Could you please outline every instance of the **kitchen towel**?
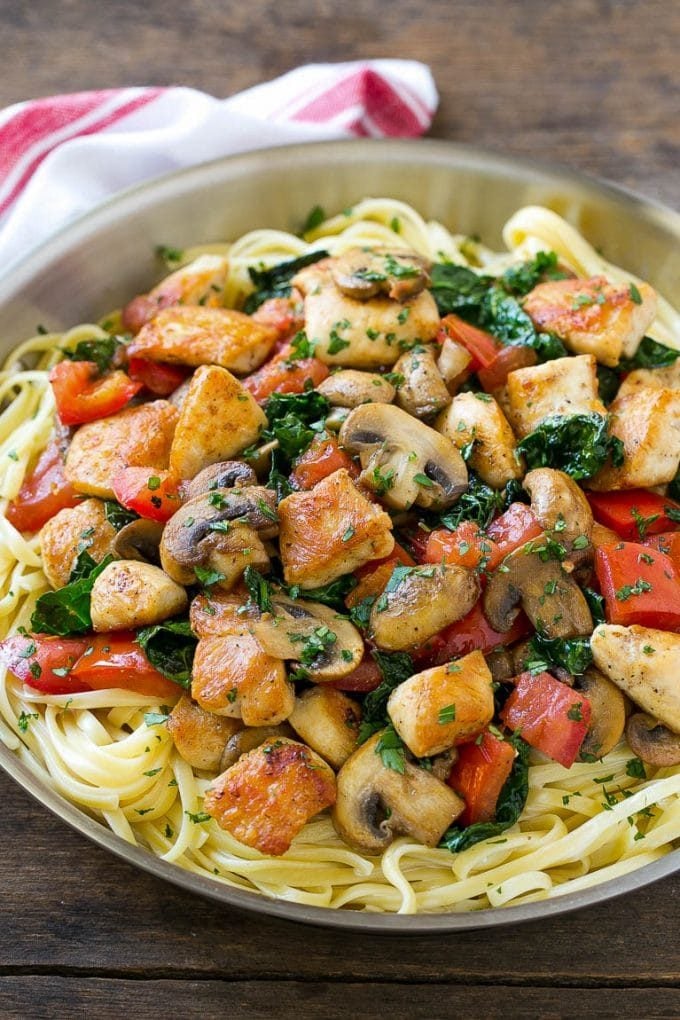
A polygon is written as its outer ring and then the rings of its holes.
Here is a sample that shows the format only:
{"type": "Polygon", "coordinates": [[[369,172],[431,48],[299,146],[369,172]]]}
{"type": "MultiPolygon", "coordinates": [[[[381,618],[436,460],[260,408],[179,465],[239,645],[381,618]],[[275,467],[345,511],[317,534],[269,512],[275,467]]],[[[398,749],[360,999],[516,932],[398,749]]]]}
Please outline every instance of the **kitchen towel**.
{"type": "Polygon", "coordinates": [[[188,87],[135,87],[60,95],[16,104],[0,112],[0,265],[5,266],[28,252],[65,224],[88,211],[117,192],[149,178],[215,158],[262,147],[317,140],[357,137],[418,137],[428,130],[439,99],[428,67],[415,61],[382,60],[301,66],[280,77],[222,100],[188,87]]]}

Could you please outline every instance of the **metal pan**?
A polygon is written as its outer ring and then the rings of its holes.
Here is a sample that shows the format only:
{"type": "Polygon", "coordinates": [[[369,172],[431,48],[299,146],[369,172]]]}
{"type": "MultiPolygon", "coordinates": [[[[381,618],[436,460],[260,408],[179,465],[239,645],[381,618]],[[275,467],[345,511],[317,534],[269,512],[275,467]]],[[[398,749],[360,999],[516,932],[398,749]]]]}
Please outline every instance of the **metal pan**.
{"type": "MultiPolygon", "coordinates": [[[[680,306],[680,214],[618,188],[543,164],[506,159],[464,146],[438,142],[365,142],[359,141],[283,147],[219,160],[133,188],[72,224],[14,266],[0,281],[0,314],[3,354],[35,331],[38,322],[52,331],[96,319],[150,285],[159,274],[153,248],[163,243],[178,247],[233,238],[259,226],[297,230],[313,204],[319,204],[331,214],[366,196],[390,196],[414,205],[426,218],[436,218],[457,231],[481,235],[486,243],[500,247],[502,223],[522,204],[544,204],[564,216],[610,259],[654,284],[669,301],[680,306]]],[[[306,923],[380,933],[438,933],[504,925],[556,915],[621,895],[680,870],[680,849],[632,873],[582,892],[521,906],[463,914],[384,915],[297,905],[230,888],[182,869],[122,840],[62,797],[21,763],[14,753],[0,743],[0,766],[22,787],[74,829],[139,868],[190,891],[234,907],[306,923]]]]}

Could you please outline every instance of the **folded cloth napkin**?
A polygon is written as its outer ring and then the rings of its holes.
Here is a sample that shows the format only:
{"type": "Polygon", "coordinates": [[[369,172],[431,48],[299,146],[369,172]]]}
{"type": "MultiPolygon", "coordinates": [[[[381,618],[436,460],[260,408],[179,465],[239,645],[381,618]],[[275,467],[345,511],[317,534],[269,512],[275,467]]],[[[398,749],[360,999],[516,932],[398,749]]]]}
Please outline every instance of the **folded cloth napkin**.
{"type": "Polygon", "coordinates": [[[289,143],[348,137],[416,137],[428,130],[439,98],[429,69],[418,62],[398,60],[305,65],[278,78],[222,100],[187,87],[128,88],[61,95],[17,104],[0,113],[0,266],[14,261],[69,221],[126,187],[169,171],[233,153],[289,143]]]}

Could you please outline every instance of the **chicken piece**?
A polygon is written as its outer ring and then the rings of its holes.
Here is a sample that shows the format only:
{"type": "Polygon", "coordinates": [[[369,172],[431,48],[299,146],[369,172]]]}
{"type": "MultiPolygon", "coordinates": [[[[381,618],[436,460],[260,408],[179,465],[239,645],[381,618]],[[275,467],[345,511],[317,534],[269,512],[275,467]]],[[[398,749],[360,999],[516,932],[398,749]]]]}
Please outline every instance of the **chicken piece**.
{"type": "Polygon", "coordinates": [[[65,465],[65,475],[78,492],[106,499],[115,499],[112,484],[113,478],[128,466],[140,466],[158,469],[168,468],[170,450],[178,417],[178,410],[166,400],[158,400],[125,409],[112,416],[82,425],[75,434],[68,449],[65,465]]]}
{"type": "Polygon", "coordinates": [[[208,711],[234,718],[241,718],[246,726],[273,725],[287,719],[293,710],[295,701],[293,686],[288,682],[284,665],[281,661],[265,654],[254,637],[249,634],[201,638],[196,649],[192,673],[192,697],[200,706],[208,711]]]}
{"type": "Polygon", "coordinates": [[[393,365],[407,347],[433,340],[439,328],[440,320],[436,304],[430,292],[423,291],[403,303],[381,296],[364,301],[349,297],[341,292],[333,281],[330,271],[321,264],[314,273],[309,272],[296,277],[305,293],[305,316],[307,337],[316,342],[315,355],[326,364],[362,369],[371,369],[393,365]]]}
{"type": "Polygon", "coordinates": [[[128,356],[194,366],[214,364],[240,374],[251,372],[262,364],[269,354],[278,336],[277,331],[271,327],[258,322],[242,312],[229,309],[194,306],[178,306],[162,310],[143,327],[127,349],[128,356]]]}
{"type": "Polygon", "coordinates": [[[591,643],[595,666],[644,710],[675,732],[680,734],[680,690],[679,675],[680,653],[680,634],[634,625],[628,626],[601,624],[593,632],[591,643]]]}
{"type": "Polygon", "coordinates": [[[602,491],[656,486],[670,482],[676,475],[680,462],[680,390],[660,389],[642,387],[622,397],[618,396],[610,406],[612,418],[611,433],[624,443],[624,462],[619,468],[607,463],[587,484],[589,488],[602,491]]]}
{"type": "Polygon", "coordinates": [[[482,652],[474,651],[458,660],[417,673],[399,685],[391,694],[388,701],[388,713],[396,730],[413,754],[419,757],[439,754],[481,732],[494,716],[493,679],[482,652]]]}
{"type": "Polygon", "coordinates": [[[196,370],[182,404],[170,453],[170,470],[176,478],[192,479],[204,468],[237,455],[241,450],[255,442],[267,422],[265,415],[252,396],[232,374],[224,368],[205,365],[196,370]]]}
{"type": "Polygon", "coordinates": [[[388,556],[394,547],[391,519],[381,508],[371,503],[358,491],[346,469],[340,469],[317,484],[312,490],[294,493],[282,500],[278,508],[280,524],[280,553],[286,582],[306,589],[324,585],[372,560],[388,556]]]}
{"type": "Polygon", "coordinates": [[[461,393],[454,397],[450,407],[439,415],[433,427],[451,440],[458,449],[463,449],[468,443],[473,443],[472,450],[467,462],[485,483],[495,488],[502,488],[510,479],[521,478],[523,473],[521,459],[515,452],[516,441],[512,430],[498,403],[487,394],[461,393]]]}
{"type": "Polygon", "coordinates": [[[508,375],[507,390],[509,419],[514,432],[521,438],[529,434],[546,418],[552,415],[600,414],[604,416],[608,412],[598,395],[597,364],[594,355],[580,355],[552,360],[541,365],[515,370],[508,375]]]}
{"type": "Polygon", "coordinates": [[[629,373],[620,385],[617,395],[617,399],[631,394],[642,388],[680,390],[680,357],[674,363],[664,368],[652,369],[637,369],[629,373]]]}
{"type": "Polygon", "coordinates": [[[217,715],[205,710],[186,695],[182,695],[179,701],[172,710],[169,717],[167,727],[172,736],[178,752],[183,759],[196,769],[214,771],[218,769],[227,742],[242,726],[241,721],[217,715]]]}
{"type": "Polygon", "coordinates": [[[553,333],[562,339],[569,349],[580,354],[592,354],[604,365],[615,367],[622,357],[631,357],[635,352],[648,327],[656,316],[657,300],[655,290],[645,283],[634,286],[609,283],[603,275],[587,279],[571,279],[545,282],[537,285],[524,299],[523,307],[538,329],[553,333]]]}
{"type": "Polygon", "coordinates": [[[303,741],[326,760],[336,770],[340,768],[356,748],[361,716],[361,709],[358,703],[343,692],[327,686],[313,686],[296,699],[295,708],[289,719],[290,724],[303,741]]]}
{"type": "Polygon", "coordinates": [[[97,499],[85,499],[77,507],[62,509],[42,527],[40,539],[43,570],[51,586],[56,589],[64,586],[68,583],[79,553],[84,549],[98,563],[108,554],[113,554],[113,542],[116,536],[116,531],[106,518],[104,503],[97,499]]]}
{"type": "Polygon", "coordinates": [[[220,307],[223,302],[223,294],[230,262],[226,256],[205,254],[167,276],[147,294],[137,296],[123,308],[121,317],[124,328],[135,334],[162,309],[180,305],[189,306],[220,307]]]}
{"type": "Polygon", "coordinates": [[[203,593],[194,598],[190,607],[190,623],[192,630],[198,637],[221,636],[237,636],[247,634],[254,610],[247,610],[248,592],[241,589],[228,593],[213,588],[209,594],[203,593]]]}
{"type": "Polygon", "coordinates": [[[130,630],[157,624],[186,610],[188,601],[185,589],[170,578],[160,568],[145,562],[129,560],[117,560],[108,564],[95,580],[91,590],[90,609],[93,630],[98,633],[122,630],[130,630]]]}
{"type": "Polygon", "coordinates": [[[215,780],[206,792],[203,808],[219,825],[241,843],[273,856],[281,855],[288,850],[293,839],[310,819],[336,802],[336,785],[334,773],[326,762],[302,743],[278,737],[247,753],[215,780]]]}

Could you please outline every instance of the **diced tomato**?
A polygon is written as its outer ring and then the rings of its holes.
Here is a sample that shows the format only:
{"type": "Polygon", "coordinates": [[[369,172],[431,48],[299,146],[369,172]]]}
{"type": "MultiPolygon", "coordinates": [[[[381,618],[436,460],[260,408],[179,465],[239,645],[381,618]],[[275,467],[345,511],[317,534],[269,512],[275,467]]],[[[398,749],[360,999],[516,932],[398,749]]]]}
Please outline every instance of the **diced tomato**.
{"type": "Polygon", "coordinates": [[[429,529],[416,527],[407,533],[408,544],[411,551],[416,562],[420,564],[426,562],[425,558],[429,537],[431,533],[429,529]]]}
{"type": "Polygon", "coordinates": [[[487,570],[494,570],[505,556],[528,541],[542,534],[542,530],[530,508],[521,503],[513,503],[504,513],[489,525],[485,533],[474,522],[464,521],[453,531],[443,528],[436,529],[429,534],[424,553],[424,561],[429,562],[455,564],[474,569],[484,562],[487,570]]]}
{"type": "Polygon", "coordinates": [[[612,529],[622,538],[637,541],[648,535],[673,530],[677,523],[668,516],[669,508],[680,521],[680,505],[672,500],[644,489],[634,489],[608,492],[586,492],[596,522],[612,529]]]}
{"type": "Polygon", "coordinates": [[[302,313],[302,295],[298,292],[294,292],[290,297],[271,298],[263,302],[251,316],[254,320],[277,329],[279,336],[279,345],[289,339],[304,327],[304,317],[302,313]]]}
{"type": "Polygon", "coordinates": [[[288,344],[273,358],[252,374],[243,379],[242,383],[251,393],[258,403],[264,403],[273,392],[286,393],[303,393],[307,384],[317,387],[329,374],[329,369],[325,364],[315,357],[289,361],[292,350],[288,344]]]}
{"type": "Polygon", "coordinates": [[[7,518],[14,527],[23,532],[37,531],[60,510],[78,505],[81,498],[65,478],[63,461],[57,444],[53,441],[41,454],[32,472],[25,479],[15,500],[10,503],[7,509],[7,518]]]}
{"type": "Polygon", "coordinates": [[[670,556],[639,543],[620,542],[616,544],[601,547],[595,550],[595,568],[601,592],[605,599],[605,615],[608,623],[628,626],[635,624],[671,631],[680,631],[680,576],[670,556]]]}
{"type": "Polygon", "coordinates": [[[367,653],[356,669],[346,676],[329,682],[326,685],[336,689],[348,692],[366,693],[375,689],[379,686],[383,678],[379,667],[373,658],[367,653]]]}
{"type": "Polygon", "coordinates": [[[668,555],[673,562],[676,571],[680,576],[680,531],[673,532],[664,532],[650,536],[644,540],[642,544],[652,549],[668,555]]]}
{"type": "Polygon", "coordinates": [[[87,648],[89,643],[88,638],[65,638],[37,634],[35,635],[13,635],[0,643],[0,660],[15,677],[35,689],[47,694],[70,694],[88,690],[89,686],[81,679],[73,676],[72,667],[87,648]]]}
{"type": "Polygon", "coordinates": [[[128,374],[132,380],[142,383],[145,388],[157,396],[166,396],[170,394],[182,384],[188,376],[189,370],[181,366],[158,362],[139,357],[131,357],[128,364],[128,374]]]}
{"type": "Polygon", "coordinates": [[[457,823],[466,826],[479,822],[485,822],[493,820],[499,795],[512,770],[515,752],[511,744],[497,737],[487,730],[482,735],[480,739],[458,747],[458,757],[447,779],[448,784],[465,799],[466,806],[457,823]]]}
{"type": "Polygon", "coordinates": [[[492,365],[501,347],[500,343],[488,333],[473,326],[454,314],[449,314],[442,319],[437,338],[441,343],[447,336],[464,346],[472,358],[469,368],[474,372],[492,365]]]}
{"type": "Polygon", "coordinates": [[[532,631],[531,625],[524,613],[520,612],[509,631],[504,633],[495,631],[488,622],[483,612],[481,599],[470,612],[460,620],[450,625],[421,647],[414,654],[420,668],[442,664],[465,655],[474,650],[478,650],[485,654],[500,646],[510,645],[532,631]]]}
{"type": "Polygon", "coordinates": [[[333,437],[322,438],[317,437],[312,442],[309,448],[296,461],[290,480],[294,487],[301,490],[308,490],[313,488],[318,482],[341,469],[346,469],[353,478],[359,477],[359,470],[350,457],[340,448],[337,440],[333,437]]]}
{"type": "Polygon", "coordinates": [[[539,537],[543,532],[541,527],[531,509],[523,503],[515,502],[510,505],[507,510],[492,522],[487,529],[487,536],[496,543],[503,557],[535,538],[539,537]]]}
{"type": "Polygon", "coordinates": [[[500,713],[500,717],[510,729],[519,731],[523,740],[567,768],[574,764],[587,731],[591,716],[591,703],[581,692],[572,689],[545,672],[534,675],[525,671],[516,678],[514,688],[500,713]]]}
{"type": "Polygon", "coordinates": [[[134,511],[143,517],[154,521],[165,522],[174,514],[182,503],[177,481],[168,471],[141,467],[126,467],[112,479],[112,487],[117,500],[125,507],[134,511]]]}
{"type": "Polygon", "coordinates": [[[84,685],[83,689],[101,689],[120,688],[159,698],[169,698],[177,696],[180,692],[179,686],[165,677],[151,664],[140,645],[136,643],[134,632],[120,632],[96,635],[87,642],[86,649],[71,670],[70,677],[84,685]]]}
{"type": "Polygon", "coordinates": [[[120,369],[99,377],[97,365],[93,362],[64,360],[51,369],[49,377],[54,392],[59,419],[63,425],[76,425],[109,416],[122,409],[142,387],[142,383],[132,380],[120,369]]]}
{"type": "Polygon", "coordinates": [[[488,367],[480,368],[477,374],[482,387],[489,393],[505,385],[509,374],[517,369],[534,366],[539,362],[535,350],[527,346],[521,345],[513,345],[502,348],[488,367]]]}

